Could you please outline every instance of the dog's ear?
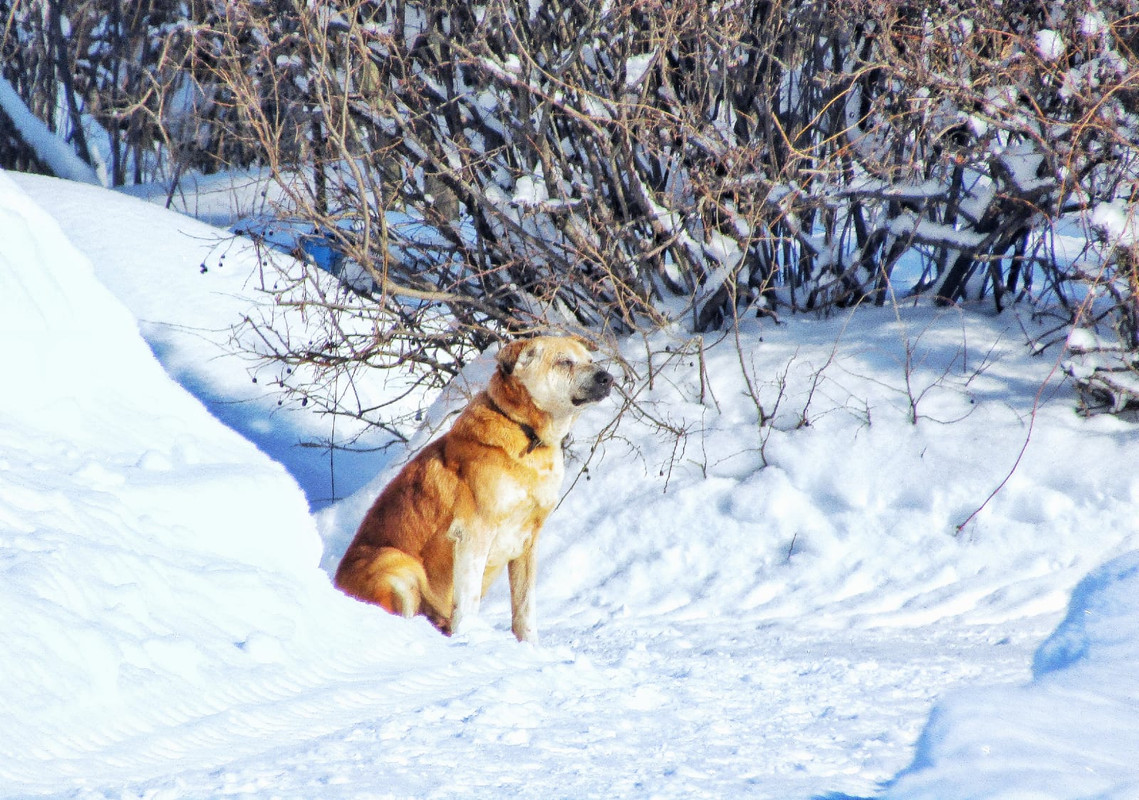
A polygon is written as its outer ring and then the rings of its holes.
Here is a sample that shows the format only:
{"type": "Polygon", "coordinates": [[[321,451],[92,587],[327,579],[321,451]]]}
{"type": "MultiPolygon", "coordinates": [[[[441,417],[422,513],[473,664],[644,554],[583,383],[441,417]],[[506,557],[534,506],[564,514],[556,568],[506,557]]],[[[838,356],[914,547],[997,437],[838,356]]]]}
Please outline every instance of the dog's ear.
{"type": "Polygon", "coordinates": [[[573,339],[584,347],[591,353],[597,352],[599,349],[598,343],[592,339],[586,337],[575,333],[569,336],[569,338],[573,339]]]}
{"type": "Polygon", "coordinates": [[[512,341],[502,347],[497,356],[498,367],[506,375],[511,375],[516,366],[528,364],[537,355],[540,346],[536,341],[523,339],[512,341]]]}

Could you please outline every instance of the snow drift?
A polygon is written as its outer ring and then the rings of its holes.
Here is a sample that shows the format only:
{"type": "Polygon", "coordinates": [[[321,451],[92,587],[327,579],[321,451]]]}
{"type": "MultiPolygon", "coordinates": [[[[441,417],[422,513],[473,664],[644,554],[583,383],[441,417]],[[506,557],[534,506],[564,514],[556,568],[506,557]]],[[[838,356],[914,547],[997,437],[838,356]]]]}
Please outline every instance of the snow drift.
{"type": "MultiPolygon", "coordinates": [[[[0,396],[0,669],[4,679],[0,721],[0,795],[22,795],[155,777],[178,763],[218,763],[339,728],[346,693],[354,703],[382,707],[384,697],[397,696],[402,673],[421,660],[443,671],[451,661],[437,635],[366,610],[336,593],[318,567],[321,543],[299,487],[283,469],[214,418],[162,371],[126,309],[94,278],[91,265],[69,242],[57,224],[0,174],[0,327],[5,345],[3,390],[0,396]]],[[[418,695],[434,682],[420,673],[418,695]]]]}
{"type": "MultiPolygon", "coordinates": [[[[28,196],[48,210],[73,242],[78,243],[94,268],[95,275],[134,316],[140,333],[170,375],[207,405],[211,413],[280,463],[297,479],[314,509],[357,490],[387,459],[369,450],[384,443],[343,418],[338,431],[297,402],[283,401],[278,388],[287,375],[252,358],[257,343],[237,340],[233,328],[243,317],[273,312],[272,285],[275,260],[288,257],[224,230],[116,192],[33,175],[13,174],[12,178],[28,196]],[[328,440],[342,442],[355,438],[358,450],[315,447],[328,440]]],[[[193,205],[201,212],[223,223],[234,219],[233,205],[250,212],[263,198],[264,183],[254,175],[226,181],[220,178],[203,183],[193,205]]],[[[299,337],[307,328],[303,313],[286,324],[299,337]]],[[[153,199],[165,201],[164,193],[153,199]]]]}
{"type": "Polygon", "coordinates": [[[1095,570],[1075,588],[1066,618],[1035,654],[1032,682],[1023,686],[961,690],[937,705],[918,743],[914,762],[884,795],[889,800],[951,800],[982,797],[1083,798],[1129,798],[1139,796],[1139,772],[1134,761],[1139,749],[1139,690],[1133,677],[1139,661],[1139,552],[1126,553],[1095,570]]]}

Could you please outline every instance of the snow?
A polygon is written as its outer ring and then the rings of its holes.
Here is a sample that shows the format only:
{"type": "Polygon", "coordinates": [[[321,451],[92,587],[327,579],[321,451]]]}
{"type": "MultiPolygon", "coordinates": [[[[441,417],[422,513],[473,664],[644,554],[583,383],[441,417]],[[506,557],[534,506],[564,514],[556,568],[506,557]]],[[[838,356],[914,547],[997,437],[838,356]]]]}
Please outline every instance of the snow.
{"type": "Polygon", "coordinates": [[[511,202],[525,206],[540,205],[549,201],[549,195],[545,184],[539,176],[531,176],[525,175],[518,178],[511,202]]]}
{"type": "MultiPolygon", "coordinates": [[[[335,495],[344,496],[358,489],[378,466],[376,454],[298,446],[300,442],[317,443],[329,436],[329,426],[296,403],[277,404],[281,397],[276,388],[287,377],[279,370],[268,369],[247,357],[225,357],[233,348],[233,326],[244,317],[258,318],[273,311],[261,261],[276,254],[218,228],[121,194],[32,175],[12,175],[23,191],[43,206],[82,245],[100,280],[131,310],[146,341],[172,375],[210,406],[212,413],[287,467],[302,483],[311,505],[320,508],[335,495]]],[[[181,200],[186,206],[228,227],[237,217],[254,213],[266,186],[253,175],[222,185],[220,179],[204,185],[196,201],[181,200]],[[240,206],[238,215],[221,211],[226,202],[240,206]]],[[[340,435],[346,440],[361,431],[341,419],[340,435]]],[[[360,443],[362,449],[380,444],[366,436],[360,443]]],[[[294,320],[292,327],[300,331],[306,327],[294,320]]],[[[151,198],[164,203],[165,193],[151,198]]]]}
{"type": "Polygon", "coordinates": [[[98,185],[102,184],[94,169],[80,159],[69,145],[47,128],[45,124],[29,110],[15,89],[7,79],[0,75],[0,113],[6,116],[19,132],[24,142],[32,148],[38,158],[56,174],[70,180],[98,185]]]}
{"type": "Polygon", "coordinates": [[[1091,212],[1090,221],[1091,226],[1099,232],[1109,244],[1118,244],[1124,246],[1133,246],[1139,239],[1139,220],[1136,219],[1134,207],[1127,204],[1123,201],[1118,200],[1111,202],[1105,202],[1095,205],[1091,212]]]}
{"type": "Polygon", "coordinates": [[[1081,18],[1080,30],[1083,35],[1090,37],[1098,36],[1108,28],[1106,19],[1102,12],[1095,11],[1087,13],[1081,18]]]}
{"type": "Polygon", "coordinates": [[[484,67],[497,76],[507,78],[516,78],[522,74],[522,66],[520,58],[515,54],[507,54],[500,63],[490,58],[483,58],[481,62],[484,67]]]}
{"type": "Polygon", "coordinates": [[[1056,61],[1063,57],[1066,47],[1062,36],[1056,31],[1049,29],[1042,29],[1036,32],[1035,39],[1037,51],[1045,61],[1056,61]]]}
{"type": "Polygon", "coordinates": [[[1037,191],[1041,188],[1053,185],[1055,181],[1051,177],[1041,178],[1037,177],[1038,168],[1042,162],[1044,157],[1036,148],[1034,143],[1025,141],[1006,146],[1001,154],[1001,159],[1018,189],[1026,193],[1037,191]]]}
{"type": "Polygon", "coordinates": [[[653,51],[628,58],[625,63],[625,86],[626,90],[631,90],[636,88],[641,82],[656,59],[658,51],[654,50],[653,51]]]}
{"type": "MultiPolygon", "coordinates": [[[[7,346],[0,408],[0,770],[0,797],[759,797],[1134,797],[1139,787],[1135,662],[1139,654],[1139,477],[1127,468],[1139,455],[1134,425],[1111,416],[1081,418],[1058,369],[1019,343],[1032,318],[915,306],[777,324],[747,319],[736,337],[697,339],[677,328],[620,344],[628,408],[615,401],[588,410],[571,445],[566,495],[544,532],[538,590],[541,649],[512,640],[505,586],[493,588],[477,631],[455,640],[341,597],[328,578],[369,501],[408,451],[360,461],[359,493],[310,512],[321,474],[281,458],[328,420],[277,407],[221,333],[256,301],[255,260],[217,229],[119,194],[58,181],[0,173],[0,321],[7,346]],[[757,427],[757,402],[775,423],[757,427]],[[246,413],[226,419],[235,399],[246,413]]],[[[488,352],[425,414],[434,429],[492,367],[488,352]]]]}
{"type": "Polygon", "coordinates": [[[892,234],[900,238],[911,238],[918,242],[944,243],[961,250],[976,249],[983,241],[986,235],[968,230],[959,229],[951,225],[936,222],[907,211],[890,220],[889,229],[892,234]]]}
{"type": "Polygon", "coordinates": [[[912,771],[904,774],[885,796],[892,798],[929,798],[939,800],[996,796],[1014,785],[1021,796],[1046,798],[1129,797],[1139,796],[1139,772],[1134,763],[1139,747],[1139,690],[1131,676],[1139,659],[1139,553],[1130,552],[1095,570],[1075,588],[1066,618],[1035,654],[1031,684],[955,694],[938,704],[921,739],[912,771]]]}

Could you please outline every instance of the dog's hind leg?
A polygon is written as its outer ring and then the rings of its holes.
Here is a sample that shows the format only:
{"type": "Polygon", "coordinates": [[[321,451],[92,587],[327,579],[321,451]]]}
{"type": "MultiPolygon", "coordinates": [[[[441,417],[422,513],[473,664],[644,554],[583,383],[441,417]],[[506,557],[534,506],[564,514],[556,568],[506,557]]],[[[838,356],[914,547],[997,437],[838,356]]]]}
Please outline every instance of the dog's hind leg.
{"type": "Polygon", "coordinates": [[[442,616],[437,607],[439,602],[429,584],[422,563],[410,555],[392,547],[365,547],[353,558],[344,560],[336,576],[336,584],[343,591],[362,600],[379,605],[391,613],[408,618],[424,613],[434,620],[442,616]]]}
{"type": "Polygon", "coordinates": [[[392,557],[384,560],[397,562],[376,579],[374,588],[379,604],[392,613],[410,619],[417,615],[421,609],[421,597],[420,586],[425,580],[425,576],[421,579],[415,572],[422,573],[422,567],[415,568],[418,564],[413,565],[404,562],[401,551],[392,550],[386,554],[392,557]]]}

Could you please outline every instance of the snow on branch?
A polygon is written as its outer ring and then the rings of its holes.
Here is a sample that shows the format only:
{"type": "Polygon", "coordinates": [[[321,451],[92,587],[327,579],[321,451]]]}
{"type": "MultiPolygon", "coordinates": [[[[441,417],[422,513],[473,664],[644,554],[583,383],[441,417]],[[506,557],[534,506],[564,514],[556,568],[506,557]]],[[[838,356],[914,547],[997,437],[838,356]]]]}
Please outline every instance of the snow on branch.
{"type": "Polygon", "coordinates": [[[900,238],[911,238],[917,242],[939,246],[961,251],[966,251],[978,248],[985,241],[986,235],[969,230],[961,230],[949,225],[935,222],[908,212],[904,212],[892,220],[889,225],[890,232],[900,238]]]}
{"type": "Polygon", "coordinates": [[[102,185],[94,169],[86,163],[60,138],[50,131],[46,125],[32,113],[8,80],[0,76],[0,109],[12,122],[22,139],[34,152],[39,160],[59,178],[96,185],[102,185]]]}
{"type": "Polygon", "coordinates": [[[1117,414],[1130,407],[1139,406],[1139,354],[1127,350],[1118,340],[1105,338],[1086,328],[1075,328],[1069,336],[1067,344],[1070,357],[1063,362],[1064,371],[1075,381],[1077,387],[1085,399],[1085,407],[1090,409],[1097,404],[1109,413],[1117,414]]]}

